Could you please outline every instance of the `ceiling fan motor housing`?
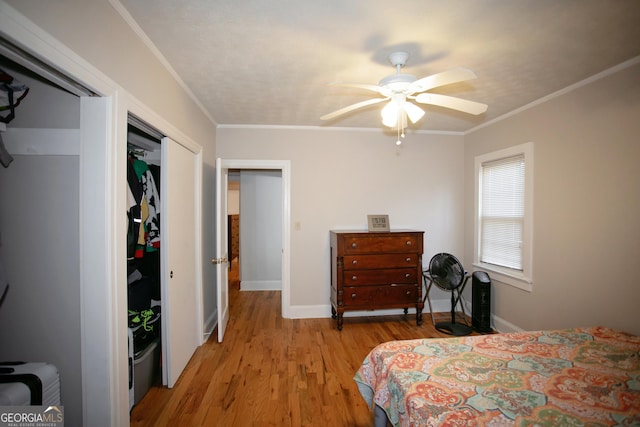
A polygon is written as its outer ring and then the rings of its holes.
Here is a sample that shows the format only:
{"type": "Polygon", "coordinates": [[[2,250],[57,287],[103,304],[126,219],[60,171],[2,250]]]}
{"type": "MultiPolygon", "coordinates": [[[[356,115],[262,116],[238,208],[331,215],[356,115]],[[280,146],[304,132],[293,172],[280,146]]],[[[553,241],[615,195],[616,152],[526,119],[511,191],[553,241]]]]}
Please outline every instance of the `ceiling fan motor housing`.
{"type": "Polygon", "coordinates": [[[417,80],[416,76],[400,73],[400,68],[404,67],[409,56],[408,52],[394,52],[389,55],[389,61],[397,70],[396,74],[390,75],[380,80],[379,85],[388,89],[396,93],[401,93],[407,90],[410,84],[417,80]]]}
{"type": "Polygon", "coordinates": [[[399,73],[400,74],[395,74],[385,77],[379,82],[379,86],[387,88],[394,92],[404,92],[412,82],[416,81],[416,77],[412,75],[399,73]]]}
{"type": "Polygon", "coordinates": [[[388,59],[391,64],[395,67],[404,67],[408,59],[409,55],[407,52],[400,51],[398,52],[393,52],[389,54],[388,59]]]}

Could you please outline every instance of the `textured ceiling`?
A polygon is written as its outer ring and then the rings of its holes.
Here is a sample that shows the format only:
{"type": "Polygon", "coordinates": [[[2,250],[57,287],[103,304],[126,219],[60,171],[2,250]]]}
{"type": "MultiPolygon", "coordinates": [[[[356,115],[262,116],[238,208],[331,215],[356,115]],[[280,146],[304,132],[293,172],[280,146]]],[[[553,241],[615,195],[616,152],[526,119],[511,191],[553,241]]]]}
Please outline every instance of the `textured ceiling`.
{"type": "Polygon", "coordinates": [[[339,126],[382,129],[379,113],[383,104],[373,105],[328,122],[319,119],[322,115],[377,95],[363,90],[328,86],[332,82],[377,84],[380,79],[396,71],[386,60],[391,51],[405,50],[411,55],[403,71],[420,78],[459,66],[470,68],[479,76],[476,80],[437,88],[432,91],[489,104],[487,112],[478,117],[438,107],[426,107],[427,113],[412,129],[463,132],[630,59],[640,55],[640,0],[235,0],[119,0],[123,6],[219,125],[339,126]]]}

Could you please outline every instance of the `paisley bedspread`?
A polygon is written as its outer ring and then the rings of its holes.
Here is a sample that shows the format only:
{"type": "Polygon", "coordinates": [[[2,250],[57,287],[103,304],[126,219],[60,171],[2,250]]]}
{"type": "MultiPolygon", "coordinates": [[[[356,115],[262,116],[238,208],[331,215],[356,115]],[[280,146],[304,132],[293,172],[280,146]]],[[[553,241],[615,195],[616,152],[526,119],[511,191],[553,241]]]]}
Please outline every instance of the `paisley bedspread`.
{"type": "Polygon", "coordinates": [[[570,329],[386,342],[374,348],[366,358],[354,377],[362,395],[373,408],[374,404],[382,408],[393,425],[414,426],[640,426],[640,337],[602,327],[570,329]]]}

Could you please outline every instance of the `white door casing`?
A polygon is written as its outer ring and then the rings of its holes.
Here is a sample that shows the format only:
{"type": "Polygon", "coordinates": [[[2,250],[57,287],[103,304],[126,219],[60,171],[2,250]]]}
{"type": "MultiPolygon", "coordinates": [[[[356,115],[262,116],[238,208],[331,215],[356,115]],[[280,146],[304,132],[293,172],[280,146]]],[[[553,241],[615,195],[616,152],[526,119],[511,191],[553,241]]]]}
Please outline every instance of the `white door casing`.
{"type": "Polygon", "coordinates": [[[216,257],[211,261],[215,264],[216,270],[217,296],[218,330],[218,342],[222,342],[229,319],[228,261],[228,247],[227,243],[228,239],[227,196],[228,174],[228,168],[223,168],[222,163],[222,159],[216,158],[216,205],[215,209],[216,243],[216,257]]]}
{"type": "MultiPolygon", "coordinates": [[[[258,160],[224,159],[216,158],[216,227],[220,227],[224,230],[222,235],[219,229],[216,233],[216,244],[217,248],[216,257],[221,258],[226,258],[227,246],[227,226],[226,205],[228,169],[237,169],[280,170],[282,174],[282,244],[281,273],[282,287],[281,296],[282,318],[291,318],[290,285],[290,239],[291,209],[290,205],[291,169],[291,164],[289,160],[258,160]],[[221,208],[219,198],[224,198],[224,212],[220,212],[221,208]],[[224,184],[223,182],[222,175],[224,175],[224,184]],[[220,249],[224,247],[224,252],[220,249]],[[221,257],[221,253],[226,254],[221,257]],[[220,220],[221,215],[224,219],[220,220]]],[[[219,341],[222,340],[220,329],[221,321],[224,317],[221,310],[221,293],[225,293],[226,323],[229,319],[228,312],[229,308],[228,299],[228,277],[225,263],[224,278],[219,277],[217,272],[218,306],[218,327],[219,341]]],[[[228,324],[224,323],[222,335],[228,324]]]]}

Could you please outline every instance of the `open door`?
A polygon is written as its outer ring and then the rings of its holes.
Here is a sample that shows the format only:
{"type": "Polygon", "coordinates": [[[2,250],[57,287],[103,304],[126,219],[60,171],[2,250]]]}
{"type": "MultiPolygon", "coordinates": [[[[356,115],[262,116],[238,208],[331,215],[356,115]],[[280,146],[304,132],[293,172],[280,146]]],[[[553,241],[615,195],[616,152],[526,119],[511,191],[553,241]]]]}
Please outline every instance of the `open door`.
{"type": "Polygon", "coordinates": [[[163,382],[168,388],[172,388],[193,354],[201,342],[202,318],[197,259],[200,255],[196,247],[198,241],[197,225],[200,218],[195,207],[200,206],[198,201],[200,168],[196,154],[180,144],[168,138],[162,138],[161,195],[161,233],[163,237],[161,253],[162,259],[161,279],[162,301],[162,319],[163,382]]]}
{"type": "Polygon", "coordinates": [[[218,342],[222,342],[223,338],[229,319],[228,265],[228,257],[227,200],[228,168],[223,168],[222,163],[222,159],[218,158],[216,160],[216,232],[216,257],[212,261],[216,266],[217,300],[218,326],[218,342]]]}

